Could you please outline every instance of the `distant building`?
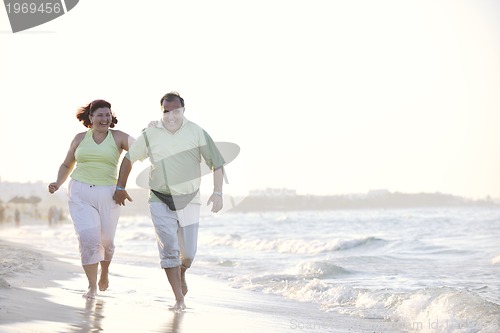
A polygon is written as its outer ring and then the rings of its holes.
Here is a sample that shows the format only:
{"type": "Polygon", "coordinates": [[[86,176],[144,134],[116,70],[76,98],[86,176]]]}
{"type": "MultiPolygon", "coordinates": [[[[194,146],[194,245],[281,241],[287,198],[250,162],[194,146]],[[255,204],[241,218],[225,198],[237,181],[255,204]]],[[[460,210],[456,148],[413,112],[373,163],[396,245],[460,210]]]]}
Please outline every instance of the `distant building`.
{"type": "Polygon", "coordinates": [[[386,196],[391,194],[391,192],[385,189],[378,189],[376,190],[370,190],[367,194],[368,197],[377,197],[386,196]]]}
{"type": "Polygon", "coordinates": [[[32,183],[32,182],[23,183],[13,182],[4,182],[0,181],[0,199],[5,202],[7,202],[11,199],[17,196],[29,198],[30,196],[45,197],[48,193],[47,184],[40,181],[32,183]]]}
{"type": "Polygon", "coordinates": [[[50,194],[48,191],[48,183],[42,182],[43,181],[21,183],[15,182],[0,181],[0,202],[3,202],[4,207],[11,210],[17,207],[21,208],[23,210],[31,210],[34,206],[43,212],[53,205],[60,207],[67,207],[67,188],[61,187],[55,194],[50,194]],[[32,204],[27,201],[23,204],[22,200],[35,198],[38,200],[32,204]]]}
{"type": "Polygon", "coordinates": [[[294,197],[297,195],[296,190],[283,188],[265,188],[267,189],[263,189],[253,190],[249,192],[249,196],[256,197],[294,197]]]}

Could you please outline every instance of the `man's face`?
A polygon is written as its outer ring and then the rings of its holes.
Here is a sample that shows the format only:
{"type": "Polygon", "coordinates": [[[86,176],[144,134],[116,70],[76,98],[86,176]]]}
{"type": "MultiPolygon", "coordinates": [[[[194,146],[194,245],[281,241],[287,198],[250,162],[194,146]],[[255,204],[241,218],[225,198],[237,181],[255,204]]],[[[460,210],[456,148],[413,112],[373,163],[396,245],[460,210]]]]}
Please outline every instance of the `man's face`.
{"type": "Polygon", "coordinates": [[[163,124],[165,128],[169,131],[173,133],[177,131],[182,125],[183,121],[183,116],[184,110],[181,105],[180,101],[178,99],[174,99],[174,100],[170,102],[165,100],[163,101],[162,106],[163,112],[164,110],[163,117],[163,124]]]}

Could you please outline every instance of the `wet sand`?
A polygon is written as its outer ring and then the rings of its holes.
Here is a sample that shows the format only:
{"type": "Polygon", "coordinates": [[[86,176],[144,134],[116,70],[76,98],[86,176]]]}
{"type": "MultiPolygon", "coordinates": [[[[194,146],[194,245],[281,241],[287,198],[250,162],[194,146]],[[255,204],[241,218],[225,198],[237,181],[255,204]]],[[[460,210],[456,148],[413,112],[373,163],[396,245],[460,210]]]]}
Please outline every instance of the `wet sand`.
{"type": "Polygon", "coordinates": [[[164,272],[160,269],[113,263],[111,267],[109,290],[99,293],[95,300],[86,300],[81,296],[86,290],[86,280],[77,258],[55,258],[53,253],[30,249],[23,244],[0,241],[0,332],[127,332],[240,332],[388,332],[381,321],[368,321],[332,313],[323,313],[311,305],[285,300],[278,296],[231,288],[223,283],[202,276],[188,275],[189,291],[186,298],[187,309],[180,313],[174,313],[167,308],[175,303],[164,272]]]}

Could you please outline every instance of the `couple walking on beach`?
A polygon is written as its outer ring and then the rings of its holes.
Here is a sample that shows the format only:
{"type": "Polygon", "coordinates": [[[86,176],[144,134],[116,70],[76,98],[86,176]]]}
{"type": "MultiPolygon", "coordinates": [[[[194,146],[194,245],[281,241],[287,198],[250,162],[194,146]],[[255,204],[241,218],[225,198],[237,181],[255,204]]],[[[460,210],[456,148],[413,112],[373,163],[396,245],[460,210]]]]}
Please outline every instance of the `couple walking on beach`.
{"type": "Polygon", "coordinates": [[[164,95],[160,101],[163,116],[160,120],[151,122],[136,140],[124,132],[109,129],[115,127],[117,119],[111,109],[111,104],[104,100],[96,100],[78,110],[76,116],[88,130],[76,135],[71,144],[65,159],[58,171],[57,180],[48,186],[50,193],[55,193],[70,175],[68,206],[78,239],[82,265],[89,283],[88,290],[83,296],[89,299],[95,298],[97,290],[104,291],[109,287],[108,271],[115,249],[114,240],[121,207],[127,200],[132,201],[126,190],[127,180],[135,161],[149,158],[151,165],[149,180],[150,191],[149,206],[158,246],[161,266],[165,271],[176,300],[172,310],[181,311],[185,309],[184,297],[188,291],[185,276],[186,271],[191,265],[196,253],[201,201],[199,191],[201,180],[200,162],[202,157],[207,165],[212,169],[214,189],[207,203],[215,214],[223,208],[222,188],[224,160],[210,136],[200,126],[184,118],[184,100],[176,91],[164,95]],[[123,158],[118,172],[118,161],[123,150],[128,151],[123,158]],[[99,281],[98,276],[99,264],[101,269],[99,281]]]}

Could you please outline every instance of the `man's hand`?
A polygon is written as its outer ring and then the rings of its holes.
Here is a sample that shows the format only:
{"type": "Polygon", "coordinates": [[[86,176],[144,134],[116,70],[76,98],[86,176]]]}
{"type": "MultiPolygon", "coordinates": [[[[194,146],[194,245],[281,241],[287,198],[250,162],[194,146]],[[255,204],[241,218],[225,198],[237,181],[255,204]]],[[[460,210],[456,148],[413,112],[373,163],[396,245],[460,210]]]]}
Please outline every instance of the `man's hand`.
{"type": "Polygon", "coordinates": [[[155,121],[151,121],[148,125],[148,127],[158,127],[158,125],[160,121],[158,120],[153,120],[155,121]]]}
{"type": "Polygon", "coordinates": [[[125,201],[126,199],[130,201],[131,202],[133,201],[131,197],[128,194],[126,190],[116,190],[113,196],[114,201],[118,204],[121,205],[125,206],[125,201]]]}
{"type": "Polygon", "coordinates": [[[211,195],[207,202],[207,207],[210,203],[214,204],[212,206],[211,212],[216,213],[222,209],[223,207],[223,200],[222,195],[216,194],[215,193],[211,195]]]}

